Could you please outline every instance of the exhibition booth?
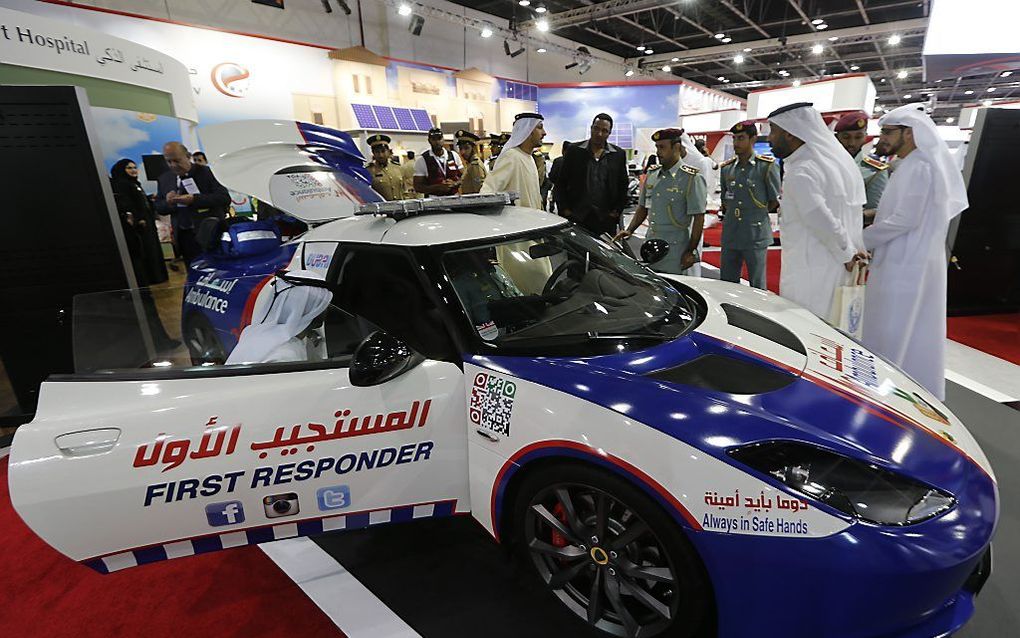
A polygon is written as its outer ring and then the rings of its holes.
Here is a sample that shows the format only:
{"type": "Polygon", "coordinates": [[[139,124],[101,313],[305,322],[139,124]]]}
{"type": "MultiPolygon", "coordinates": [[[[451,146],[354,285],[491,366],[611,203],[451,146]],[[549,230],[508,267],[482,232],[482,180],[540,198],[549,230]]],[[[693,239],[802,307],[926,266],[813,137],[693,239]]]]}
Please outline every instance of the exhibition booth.
{"type": "MultiPolygon", "coordinates": [[[[883,106],[873,75],[855,71],[788,83],[753,81],[742,97],[621,57],[598,54],[557,35],[537,53],[515,17],[496,62],[468,49],[468,28],[492,37],[494,25],[472,7],[452,17],[465,41],[379,44],[452,7],[386,0],[378,23],[361,22],[361,3],[322,2],[327,12],[358,10],[360,30],[325,44],[58,1],[15,0],[0,12],[0,165],[12,207],[0,220],[0,296],[18,301],[0,314],[0,523],[14,560],[0,581],[12,594],[4,635],[107,635],[152,626],[153,637],[224,634],[418,638],[464,634],[625,637],[949,636],[977,616],[990,625],[1016,612],[1000,604],[1018,577],[1009,562],[1018,518],[1000,506],[1020,481],[1009,461],[1020,400],[1001,390],[1020,380],[1020,358],[954,349],[934,389],[863,343],[860,332],[778,294],[783,252],[783,210],[758,201],[768,290],[720,280],[725,190],[719,168],[737,161],[731,128],[751,120],[758,128],[752,151],[780,176],[790,154],[769,145],[769,113],[794,103],[811,103],[830,131],[848,113],[868,113],[864,157],[875,149],[883,106]],[[706,210],[682,262],[650,222],[602,236],[554,210],[521,205],[522,193],[506,188],[453,196],[384,197],[372,178],[425,152],[440,133],[449,148],[474,134],[482,160],[495,159],[492,141],[512,131],[530,143],[540,119],[546,136],[517,161],[549,191],[549,165],[590,136],[598,112],[613,118],[608,140],[625,155],[629,201],[612,231],[627,228],[654,197],[673,197],[704,174],[706,210]],[[164,277],[154,281],[139,260],[139,238],[152,231],[164,277]],[[668,173],[681,136],[680,128],[705,150],[668,173]],[[127,159],[139,170],[128,204],[116,181],[127,159]],[[1006,382],[991,388],[973,377],[981,366],[1006,382]],[[460,60],[426,53],[463,44],[460,60]],[[792,596],[777,577],[811,584],[792,596]]],[[[990,273],[1020,268],[1020,215],[999,186],[1013,178],[1012,150],[1020,140],[1020,100],[969,104],[935,129],[964,178],[970,208],[950,223],[946,243],[949,314],[1015,312],[1014,301],[990,273]]],[[[1006,64],[992,55],[959,60],[932,45],[932,74],[1006,64]]],[[[860,320],[866,278],[857,270],[833,298],[860,320]]],[[[599,190],[609,162],[600,154],[584,172],[586,188],[599,190]]],[[[565,21],[599,3],[563,9],[565,21]]],[[[284,2],[256,0],[264,8],[285,12],[284,2]]],[[[714,44],[730,38],[699,28],[714,44]]]]}

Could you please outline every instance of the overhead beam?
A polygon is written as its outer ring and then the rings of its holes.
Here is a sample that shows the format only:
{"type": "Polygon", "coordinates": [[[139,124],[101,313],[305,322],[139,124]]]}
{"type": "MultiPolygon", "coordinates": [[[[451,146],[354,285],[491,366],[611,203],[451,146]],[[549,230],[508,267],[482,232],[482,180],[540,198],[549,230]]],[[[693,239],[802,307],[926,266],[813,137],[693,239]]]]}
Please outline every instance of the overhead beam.
{"type": "MultiPolygon", "coordinates": [[[[573,26],[596,20],[631,14],[653,9],[662,8],[667,5],[673,5],[678,4],[678,0],[607,0],[607,1],[546,15],[544,19],[548,22],[550,29],[555,29],[573,26]]],[[[522,28],[530,28],[536,26],[538,18],[519,23],[522,28]]]]}

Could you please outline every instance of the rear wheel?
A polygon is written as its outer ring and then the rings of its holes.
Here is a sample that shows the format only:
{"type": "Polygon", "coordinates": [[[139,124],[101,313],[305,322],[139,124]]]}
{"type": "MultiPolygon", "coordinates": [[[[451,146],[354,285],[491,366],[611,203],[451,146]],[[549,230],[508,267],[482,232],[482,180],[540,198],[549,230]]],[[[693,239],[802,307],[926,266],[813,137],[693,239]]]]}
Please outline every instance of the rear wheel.
{"type": "Polygon", "coordinates": [[[197,313],[192,313],[186,319],[183,332],[183,338],[188,349],[193,365],[200,365],[206,363],[221,365],[226,361],[227,356],[224,348],[214,328],[207,318],[197,313]]]}
{"type": "Polygon", "coordinates": [[[574,464],[542,467],[526,477],[518,492],[512,521],[519,550],[554,594],[579,618],[606,634],[633,638],[701,636],[711,622],[713,608],[709,581],[699,558],[677,525],[660,507],[630,483],[596,468],[574,464]]]}

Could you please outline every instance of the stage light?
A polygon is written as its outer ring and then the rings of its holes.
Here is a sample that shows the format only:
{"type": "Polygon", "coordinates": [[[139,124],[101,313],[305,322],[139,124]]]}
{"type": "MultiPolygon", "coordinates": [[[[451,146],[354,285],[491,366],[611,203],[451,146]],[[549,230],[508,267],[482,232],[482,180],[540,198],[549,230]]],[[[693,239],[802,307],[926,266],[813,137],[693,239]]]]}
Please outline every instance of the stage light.
{"type": "Polygon", "coordinates": [[[816,44],[812,46],[811,50],[813,54],[818,55],[822,53],[824,49],[824,47],[820,44],[816,44]]]}
{"type": "Polygon", "coordinates": [[[727,44],[733,41],[731,37],[726,37],[722,39],[721,42],[727,44]]]}
{"type": "Polygon", "coordinates": [[[963,92],[965,93],[963,94],[967,95],[971,95],[975,92],[972,90],[967,90],[963,92]]]}
{"type": "Polygon", "coordinates": [[[993,101],[991,100],[984,100],[982,104],[986,107],[990,107],[993,103],[993,101]]]}
{"type": "Polygon", "coordinates": [[[743,49],[743,52],[748,53],[752,51],[752,48],[748,47],[743,49]]]}
{"type": "Polygon", "coordinates": [[[625,73],[625,77],[632,77],[634,74],[635,73],[633,69],[628,68],[625,73]]]}
{"type": "Polygon", "coordinates": [[[860,69],[860,67],[856,65],[853,65],[849,67],[851,71],[856,71],[860,69]]]}
{"type": "Polygon", "coordinates": [[[530,0],[519,0],[518,4],[520,5],[518,6],[527,7],[531,5],[530,0]]]}
{"type": "Polygon", "coordinates": [[[912,94],[905,94],[903,97],[903,99],[907,99],[908,100],[912,98],[913,97],[912,94]]]}
{"type": "Polygon", "coordinates": [[[733,59],[733,62],[739,64],[743,63],[745,60],[744,56],[740,54],[736,54],[733,59]]]}
{"type": "Polygon", "coordinates": [[[677,57],[673,57],[672,59],[671,57],[671,62],[673,62],[675,63],[680,61],[681,60],[677,57]]]}
{"type": "Polygon", "coordinates": [[[996,88],[994,87],[989,87],[987,90],[987,92],[991,93],[996,91],[996,88]]]}
{"type": "Polygon", "coordinates": [[[643,52],[646,48],[644,44],[637,46],[637,50],[643,52]]]}
{"type": "Polygon", "coordinates": [[[549,22],[544,17],[536,21],[536,27],[539,31],[544,32],[548,32],[550,28],[549,22]]]}
{"type": "Polygon", "coordinates": [[[816,26],[816,29],[819,30],[824,30],[828,28],[828,25],[824,23],[816,26]]]}
{"type": "Polygon", "coordinates": [[[801,81],[799,80],[795,80],[792,82],[792,86],[794,87],[798,87],[801,85],[801,81]]]}
{"type": "Polygon", "coordinates": [[[909,73],[905,70],[900,70],[897,74],[897,78],[900,79],[905,79],[909,73]]]}
{"type": "Polygon", "coordinates": [[[398,14],[402,16],[407,16],[411,14],[412,10],[411,6],[405,3],[401,3],[398,8],[398,14]]]}
{"type": "Polygon", "coordinates": [[[509,43],[505,38],[504,41],[504,51],[506,55],[512,58],[516,57],[525,51],[525,48],[517,43],[519,48],[515,50],[511,50],[509,43]]]}
{"type": "Polygon", "coordinates": [[[953,117],[947,117],[946,119],[946,123],[948,124],[952,124],[955,120],[955,118],[953,117]]]}
{"type": "Polygon", "coordinates": [[[887,81],[884,77],[880,79],[881,84],[882,83],[885,83],[887,81]]]}
{"type": "Polygon", "coordinates": [[[820,18],[812,20],[812,25],[818,25],[824,23],[824,19],[821,19],[820,18]]]}
{"type": "Polygon", "coordinates": [[[715,39],[720,40],[721,40],[727,36],[723,33],[716,33],[714,36],[715,39]]]}
{"type": "Polygon", "coordinates": [[[724,78],[723,83],[730,83],[730,80],[729,79],[725,79],[724,78]]]}
{"type": "Polygon", "coordinates": [[[321,0],[321,4],[323,8],[326,13],[332,13],[332,8],[329,2],[329,0],[321,0]]]}
{"type": "Polygon", "coordinates": [[[541,47],[536,50],[537,53],[546,53],[547,51],[547,49],[543,47],[541,47]]]}
{"type": "Polygon", "coordinates": [[[413,14],[409,22],[408,29],[411,34],[415,36],[420,36],[425,21],[424,17],[418,14],[413,14]]]}
{"type": "Polygon", "coordinates": [[[839,38],[836,36],[832,36],[828,38],[828,41],[833,42],[837,41],[839,38]]]}
{"type": "Polygon", "coordinates": [[[718,81],[722,81],[726,79],[725,78],[724,76],[718,76],[717,79],[718,81]]]}
{"type": "Polygon", "coordinates": [[[544,4],[540,4],[535,7],[535,12],[539,14],[543,14],[547,12],[547,8],[544,4]]]}
{"type": "Polygon", "coordinates": [[[893,45],[898,45],[901,41],[901,36],[898,34],[892,34],[888,39],[888,44],[893,45]]]}
{"type": "Polygon", "coordinates": [[[485,25],[481,30],[480,34],[482,38],[490,38],[493,34],[492,27],[485,25]]]}
{"type": "Polygon", "coordinates": [[[665,65],[661,67],[661,70],[668,73],[671,72],[671,68],[669,65],[665,65]]]}
{"type": "Polygon", "coordinates": [[[650,48],[646,48],[645,53],[646,55],[650,55],[654,54],[654,51],[650,48]]]}

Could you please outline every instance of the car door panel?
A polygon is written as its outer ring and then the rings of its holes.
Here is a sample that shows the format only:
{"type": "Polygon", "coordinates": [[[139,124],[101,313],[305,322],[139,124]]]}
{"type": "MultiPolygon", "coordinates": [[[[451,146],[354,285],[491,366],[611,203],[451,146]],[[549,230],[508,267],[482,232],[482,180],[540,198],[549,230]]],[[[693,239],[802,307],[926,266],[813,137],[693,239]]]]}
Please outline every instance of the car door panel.
{"type": "Polygon", "coordinates": [[[377,387],[352,387],[346,368],[267,374],[140,381],[56,381],[43,384],[37,419],[17,430],[11,454],[9,475],[12,503],[27,525],[61,552],[103,571],[159,559],[292,536],[469,510],[462,371],[453,364],[429,361],[377,387]]]}

